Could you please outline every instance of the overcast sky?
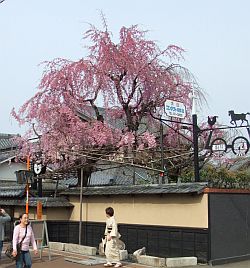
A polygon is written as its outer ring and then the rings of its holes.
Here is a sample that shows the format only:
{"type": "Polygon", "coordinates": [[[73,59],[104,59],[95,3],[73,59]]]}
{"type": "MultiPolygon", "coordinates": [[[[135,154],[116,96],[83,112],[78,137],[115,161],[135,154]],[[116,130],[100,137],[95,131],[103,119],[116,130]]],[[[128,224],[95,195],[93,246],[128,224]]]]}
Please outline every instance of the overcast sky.
{"type": "Polygon", "coordinates": [[[157,41],[159,46],[163,48],[170,44],[177,44],[186,50],[185,56],[186,60],[183,64],[190,69],[197,79],[201,88],[206,92],[209,108],[204,110],[199,116],[204,118],[208,115],[217,115],[225,123],[229,123],[228,110],[233,109],[236,113],[250,112],[249,103],[250,97],[249,91],[250,38],[250,0],[242,0],[178,0],[173,1],[167,0],[128,0],[124,1],[104,0],[15,0],[5,0],[0,6],[0,133],[22,133],[15,120],[11,119],[10,112],[13,107],[19,108],[25,101],[34,95],[43,69],[37,65],[41,62],[59,57],[75,60],[85,56],[86,52],[82,38],[83,34],[88,28],[88,23],[101,27],[100,10],[105,14],[110,30],[116,35],[121,27],[137,24],[144,30],[149,30],[148,38],[157,41]]]}

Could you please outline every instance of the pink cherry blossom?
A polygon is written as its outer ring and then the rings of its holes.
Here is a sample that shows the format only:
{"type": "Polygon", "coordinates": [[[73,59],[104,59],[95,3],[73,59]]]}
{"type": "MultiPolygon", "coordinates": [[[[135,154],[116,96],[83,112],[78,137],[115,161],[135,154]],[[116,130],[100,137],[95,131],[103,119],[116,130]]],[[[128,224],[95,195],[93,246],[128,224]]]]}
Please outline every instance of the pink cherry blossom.
{"type": "MultiPolygon", "coordinates": [[[[192,101],[189,96],[192,91],[193,86],[197,86],[190,72],[179,63],[183,58],[184,49],[172,44],[161,50],[155,41],[146,39],[146,32],[135,26],[121,28],[118,42],[116,44],[112,39],[112,35],[105,25],[104,30],[99,30],[93,26],[84,34],[84,38],[88,39],[88,54],[77,61],[73,61],[59,58],[49,62],[44,62],[44,72],[38,87],[38,91],[34,96],[21,106],[17,112],[13,109],[12,114],[21,125],[28,123],[31,127],[20,143],[24,155],[29,154],[34,155],[37,151],[41,151],[45,162],[57,162],[62,152],[108,147],[117,150],[124,147],[131,147],[139,149],[156,147],[158,134],[151,130],[159,128],[159,123],[152,119],[151,114],[162,109],[166,99],[176,100],[184,103],[190,116],[192,101]],[[28,140],[34,136],[38,137],[39,143],[33,146],[28,140]],[[142,124],[147,128],[143,131],[139,131],[142,124]],[[102,108],[98,107],[97,102],[102,103],[102,108]]],[[[166,144],[174,145],[177,141],[171,129],[165,140],[166,144]]]]}

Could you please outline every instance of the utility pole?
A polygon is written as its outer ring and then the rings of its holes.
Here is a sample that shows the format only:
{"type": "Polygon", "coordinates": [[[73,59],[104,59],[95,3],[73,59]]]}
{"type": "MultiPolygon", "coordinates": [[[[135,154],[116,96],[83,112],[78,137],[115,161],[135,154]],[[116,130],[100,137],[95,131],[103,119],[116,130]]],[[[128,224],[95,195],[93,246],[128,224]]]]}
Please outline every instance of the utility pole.
{"type": "Polygon", "coordinates": [[[198,144],[199,128],[197,124],[197,115],[195,114],[192,115],[193,131],[193,143],[194,161],[194,168],[195,182],[199,182],[200,181],[199,166],[199,148],[198,144]]]}
{"type": "Polygon", "coordinates": [[[80,188],[81,186],[80,191],[80,214],[79,229],[79,245],[81,245],[82,239],[81,240],[82,232],[82,201],[83,185],[83,168],[81,168],[81,179],[80,188]]]}
{"type": "Polygon", "coordinates": [[[192,116],[193,134],[193,143],[194,161],[194,168],[195,182],[199,182],[200,181],[199,166],[199,146],[198,141],[199,133],[199,129],[197,121],[196,101],[195,91],[193,88],[192,103],[192,116]]]}
{"type": "Polygon", "coordinates": [[[161,168],[162,172],[159,177],[159,184],[165,183],[164,182],[164,170],[163,172],[164,168],[164,155],[163,140],[163,124],[161,120],[160,121],[160,138],[161,154],[161,168]]]}
{"type": "Polygon", "coordinates": [[[38,176],[40,175],[37,175],[38,187],[38,197],[42,197],[43,196],[42,187],[42,178],[38,176]]]}
{"type": "MultiPolygon", "coordinates": [[[[25,176],[26,180],[26,198],[25,213],[28,214],[29,212],[29,187],[28,176],[26,172],[25,176]]],[[[31,169],[30,156],[27,156],[26,161],[26,165],[27,171],[30,171],[31,169]]]]}

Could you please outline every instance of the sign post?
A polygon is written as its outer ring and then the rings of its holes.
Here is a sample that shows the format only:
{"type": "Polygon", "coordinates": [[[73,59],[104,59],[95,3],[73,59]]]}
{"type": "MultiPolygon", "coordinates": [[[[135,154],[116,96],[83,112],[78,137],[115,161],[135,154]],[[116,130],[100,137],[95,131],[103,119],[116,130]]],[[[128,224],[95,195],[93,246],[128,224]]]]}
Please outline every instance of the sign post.
{"type": "MultiPolygon", "coordinates": [[[[27,178],[26,183],[26,214],[30,213],[29,212],[29,183],[27,178]]],[[[31,166],[30,165],[30,158],[31,157],[27,156],[26,167],[29,172],[31,166]]]]}
{"type": "MultiPolygon", "coordinates": [[[[172,120],[163,119],[165,121],[179,123],[192,126],[193,136],[193,141],[192,139],[193,144],[194,160],[194,169],[195,181],[198,182],[200,181],[199,168],[199,160],[198,139],[200,130],[197,123],[197,118],[195,100],[196,99],[193,92],[192,118],[192,122],[191,124],[187,123],[184,123],[172,120]]],[[[167,99],[164,106],[164,111],[167,116],[172,117],[183,119],[186,117],[186,109],[185,105],[181,102],[176,101],[167,99]]],[[[160,119],[162,122],[162,118],[160,119]]]]}
{"type": "Polygon", "coordinates": [[[25,209],[26,207],[25,211],[27,215],[29,212],[29,186],[27,181],[26,188],[26,202],[25,209]]]}
{"type": "Polygon", "coordinates": [[[42,203],[43,202],[39,201],[37,203],[37,219],[40,220],[42,219],[42,203]]]}
{"type": "Polygon", "coordinates": [[[42,177],[41,179],[40,175],[45,173],[46,171],[46,166],[43,166],[41,162],[42,161],[37,161],[39,162],[35,162],[33,166],[33,170],[34,174],[37,178],[38,184],[38,196],[41,197],[42,197],[43,193],[42,192],[42,177]]]}
{"type": "MultiPolygon", "coordinates": [[[[183,103],[171,100],[166,100],[164,107],[164,112],[160,118],[155,116],[151,113],[152,118],[164,123],[169,127],[173,129],[180,135],[187,140],[193,144],[194,164],[194,169],[195,181],[198,182],[200,181],[199,152],[199,136],[202,132],[206,131],[210,132],[205,145],[205,149],[210,150],[212,155],[221,156],[225,154],[231,148],[233,154],[240,156],[245,156],[250,150],[250,127],[249,122],[246,118],[250,113],[244,113],[236,114],[233,110],[229,111],[229,115],[232,117],[230,123],[236,126],[217,127],[215,128],[213,127],[216,122],[217,116],[208,117],[208,122],[209,128],[200,129],[197,122],[196,105],[196,99],[195,92],[193,92],[192,115],[192,122],[189,123],[176,120],[171,119],[173,118],[168,119],[168,117],[173,117],[183,119],[186,115],[186,109],[183,103]],[[236,136],[233,140],[231,144],[227,144],[227,142],[222,138],[216,138],[211,142],[212,135],[215,130],[221,130],[230,129],[234,128],[246,128],[248,134],[248,138],[241,136],[236,136]],[[164,122],[170,122],[187,126],[184,128],[192,131],[193,137],[192,139],[185,137],[182,133],[168,125],[164,122]],[[237,121],[242,121],[240,126],[237,125],[237,121]]],[[[161,133],[161,167],[163,170],[163,156],[162,127],[160,131],[161,133]]]]}
{"type": "Polygon", "coordinates": [[[38,249],[40,249],[40,258],[42,258],[42,253],[44,248],[48,248],[49,258],[49,260],[51,260],[51,256],[49,242],[48,232],[47,228],[47,224],[45,220],[30,220],[30,223],[34,233],[35,240],[36,240],[38,245],[38,249]]]}
{"type": "MultiPolygon", "coordinates": [[[[164,159],[163,140],[163,121],[167,121],[172,122],[179,123],[181,122],[170,120],[165,120],[166,116],[171,117],[182,119],[184,119],[186,116],[186,109],[185,105],[181,102],[176,101],[168,99],[165,101],[164,108],[164,112],[160,119],[159,119],[161,123],[160,127],[160,131],[161,151],[161,168],[163,172],[161,173],[160,178],[160,185],[162,182],[162,180],[165,184],[165,181],[164,177],[166,174],[167,167],[166,166],[164,163],[164,159]]],[[[196,125],[197,123],[197,115],[196,117],[196,125]]],[[[169,180],[167,179],[165,180],[167,181],[169,180]]],[[[194,117],[193,120],[195,119],[194,117]]],[[[198,145],[198,140],[197,143],[198,145]]]]}

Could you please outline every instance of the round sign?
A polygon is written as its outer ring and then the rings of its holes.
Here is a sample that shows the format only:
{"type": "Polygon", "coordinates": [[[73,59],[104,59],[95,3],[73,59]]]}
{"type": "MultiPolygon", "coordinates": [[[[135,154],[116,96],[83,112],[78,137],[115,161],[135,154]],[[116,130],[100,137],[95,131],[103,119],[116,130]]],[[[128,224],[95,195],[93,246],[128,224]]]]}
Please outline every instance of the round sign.
{"type": "Polygon", "coordinates": [[[34,172],[37,176],[38,175],[42,172],[42,164],[40,163],[41,164],[35,163],[34,166],[34,172]]]}
{"type": "Polygon", "coordinates": [[[222,156],[226,153],[227,149],[227,144],[225,140],[221,138],[217,138],[213,140],[211,144],[211,151],[214,156],[222,156]]]}
{"type": "Polygon", "coordinates": [[[248,140],[244,137],[242,136],[238,136],[240,137],[237,137],[233,140],[232,145],[232,150],[235,155],[239,156],[243,156],[247,154],[249,150],[250,145],[248,140]]]}

